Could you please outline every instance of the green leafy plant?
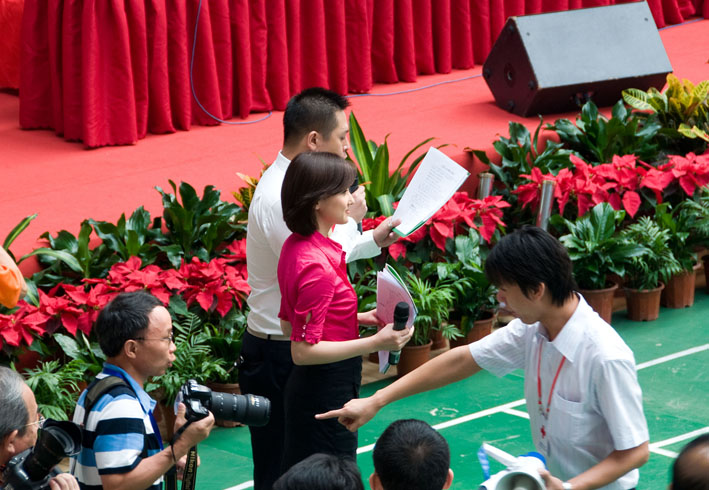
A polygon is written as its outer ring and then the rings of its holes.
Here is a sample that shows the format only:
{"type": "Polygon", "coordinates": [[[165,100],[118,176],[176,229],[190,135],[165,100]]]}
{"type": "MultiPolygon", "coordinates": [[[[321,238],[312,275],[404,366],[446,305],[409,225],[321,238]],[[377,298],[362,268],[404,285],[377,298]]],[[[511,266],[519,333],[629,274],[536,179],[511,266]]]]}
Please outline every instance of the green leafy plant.
{"type": "Polygon", "coordinates": [[[466,235],[457,235],[453,241],[447,243],[447,248],[452,245],[455,249],[448,255],[451,266],[441,277],[443,270],[439,271],[439,277],[443,280],[449,281],[454,294],[454,304],[449,317],[461,326],[460,334],[465,336],[473,326],[473,322],[493,313],[498,304],[496,299],[497,289],[487,278],[484,271],[484,251],[479,233],[471,228],[466,235]]]}
{"type": "Polygon", "coordinates": [[[367,140],[354,114],[351,112],[349,120],[351,148],[359,170],[359,181],[365,184],[365,195],[369,216],[391,216],[394,212],[393,203],[400,200],[409,179],[425,155],[423,154],[414,159],[405,172],[404,170],[407,160],[420,148],[435,138],[428,138],[414,146],[402,159],[391,174],[390,172],[389,151],[387,142],[388,134],[385,138],[384,143],[378,145],[373,141],[367,140]]]}
{"type": "Polygon", "coordinates": [[[642,243],[646,249],[646,253],[630,257],[626,260],[625,271],[626,287],[643,290],[653,289],[659,287],[660,281],[665,282],[673,275],[682,271],[682,267],[673,254],[669,246],[670,236],[669,230],[663,229],[650,217],[644,216],[637,222],[630,225],[621,232],[621,237],[628,243],[642,243]]]}
{"type": "Polygon", "coordinates": [[[574,124],[569,119],[559,119],[553,124],[547,124],[545,129],[556,131],[564,145],[577,153],[588,162],[604,163],[610,162],[613,156],[633,154],[644,161],[655,161],[658,155],[659,147],[655,137],[662,126],[655,118],[641,118],[637,114],[627,110],[622,99],[612,107],[612,115],[610,119],[600,114],[596,105],[591,100],[585,103],[574,124]]]}
{"type": "Polygon", "coordinates": [[[709,247],[709,189],[704,188],[692,199],[687,199],[678,205],[679,215],[679,220],[685,224],[685,229],[689,232],[688,243],[692,248],[709,247]]]}
{"type": "Polygon", "coordinates": [[[411,345],[426,345],[430,340],[430,335],[433,329],[441,329],[445,338],[454,338],[457,334],[457,329],[453,326],[445,324],[454,300],[454,294],[451,285],[435,281],[419,278],[411,272],[407,272],[406,281],[418,313],[414,322],[414,335],[410,341],[411,345]]]}
{"type": "Polygon", "coordinates": [[[227,363],[224,359],[216,358],[212,352],[210,345],[211,334],[197,315],[182,308],[183,304],[178,305],[171,299],[170,310],[173,316],[173,327],[175,331],[176,357],[171,368],[164,374],[154,378],[147,387],[145,391],[162,390],[164,399],[168,404],[172,404],[182,385],[189,379],[193,379],[202,384],[214,379],[228,379],[229,375],[227,363]],[[185,314],[176,314],[176,310],[185,314]]]}
{"type": "Polygon", "coordinates": [[[673,209],[669,203],[666,202],[655,206],[655,221],[661,229],[669,232],[668,246],[675,258],[679,263],[683,271],[691,271],[696,264],[697,259],[689,240],[689,232],[691,216],[687,213],[682,213],[680,207],[673,209]]]}
{"type": "Polygon", "coordinates": [[[59,333],[54,333],[52,337],[61,348],[65,355],[73,361],[79,367],[83,373],[83,380],[89,382],[102,370],[106,357],[101,350],[97,342],[90,342],[88,338],[80,329],[74,337],[59,333]]]}
{"type": "Polygon", "coordinates": [[[152,228],[150,213],[141,206],[134,211],[128,221],[123,213],[116,224],[91,219],[87,220],[93,227],[95,232],[101,239],[104,246],[110,251],[115,254],[124,262],[134,256],[139,257],[144,265],[153,263],[159,251],[155,243],[162,235],[160,228],[152,228]]]}
{"type": "Polygon", "coordinates": [[[709,142],[709,79],[695,85],[688,80],[681,81],[671,73],[667,75],[667,89],[662,93],[652,86],[647,92],[637,89],[627,89],[622,92],[623,100],[630,106],[639,111],[640,117],[656,117],[662,125],[661,133],[663,147],[667,147],[668,153],[676,153],[685,154],[691,151],[697,153],[703,153],[709,142]]]}
{"type": "Polygon", "coordinates": [[[236,204],[220,201],[220,192],[210,185],[205,187],[201,199],[197,194],[194,188],[183,181],[178,188],[173,181],[169,180],[173,194],[164,191],[159,187],[155,188],[162,195],[163,218],[169,232],[160,239],[160,250],[166,253],[168,259],[175,268],[179,267],[183,257],[187,262],[194,256],[205,262],[215,257],[228,243],[242,236],[245,232],[245,226],[237,220],[240,210],[236,204]]]}
{"type": "Polygon", "coordinates": [[[582,289],[594,290],[608,287],[608,274],[615,274],[623,278],[625,271],[625,265],[629,259],[643,255],[648,252],[640,243],[624,240],[620,234],[620,227],[626,215],[625,211],[616,211],[607,203],[600,203],[593,207],[590,212],[574,221],[565,219],[558,215],[552,217],[552,225],[569,232],[558,239],[566,248],[573,265],[574,275],[578,286],[582,289]]]}
{"type": "Polygon", "coordinates": [[[63,282],[75,284],[86,278],[98,278],[105,277],[111,267],[121,259],[103,243],[93,249],[89,247],[92,230],[90,220],[84,220],[81,224],[79,233],[76,237],[66,230],[62,230],[54,237],[48,232],[43,233],[40,237],[47,240],[49,247],[43,247],[36,249],[20,258],[18,263],[32,256],[38,256],[39,262],[44,268],[32,277],[37,286],[49,289],[63,282]]]}
{"type": "Polygon", "coordinates": [[[41,361],[38,367],[25,371],[26,382],[34,394],[37,401],[39,412],[46,417],[58,420],[68,420],[76,405],[80,392],[80,383],[84,378],[84,364],[79,361],[73,360],[63,365],[58,359],[49,361],[41,361]]]}

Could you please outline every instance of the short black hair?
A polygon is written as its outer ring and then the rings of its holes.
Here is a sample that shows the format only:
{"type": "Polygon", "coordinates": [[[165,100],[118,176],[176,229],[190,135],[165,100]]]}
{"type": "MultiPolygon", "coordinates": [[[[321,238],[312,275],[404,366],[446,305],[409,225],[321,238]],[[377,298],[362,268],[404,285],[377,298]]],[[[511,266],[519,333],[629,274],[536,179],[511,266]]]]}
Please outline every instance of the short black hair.
{"type": "Polygon", "coordinates": [[[140,336],[149,325],[149,315],[153,309],[159,306],[163,306],[163,303],[151,294],[145,291],[137,291],[126,293],[120,293],[103,308],[98,317],[94,328],[102,351],[108,357],[113,357],[119,354],[126,341],[140,336]]]}
{"type": "Polygon", "coordinates": [[[701,435],[693,440],[684,447],[673,464],[672,471],[672,490],[709,490],[709,433],[701,435]]]}
{"type": "Polygon", "coordinates": [[[315,211],[315,206],[319,200],[328,198],[347,190],[354,182],[356,175],[356,171],[353,165],[344,159],[334,154],[325,152],[305,152],[296,156],[288,166],[281,189],[281,202],[284,220],[290,230],[304,236],[309,236],[317,230],[317,221],[315,211]]]}
{"type": "Polygon", "coordinates": [[[374,467],[384,490],[441,490],[446,481],[450,466],[450,452],[449,447],[445,439],[427,423],[417,419],[403,419],[394,422],[386,428],[376,443],[373,452],[374,467]]]}
{"type": "Polygon", "coordinates": [[[571,260],[564,246],[555,238],[540,228],[532,226],[525,226],[505,236],[491,249],[485,264],[485,272],[489,280],[497,287],[507,284],[516,284],[525,296],[529,297],[529,293],[544,282],[551,296],[552,304],[560,306],[573,295],[576,288],[571,260]]]}
{"type": "Polygon", "coordinates": [[[326,140],[335,128],[337,123],[335,115],[338,111],[344,111],[350,104],[347,98],[335,92],[319,87],[313,87],[304,90],[290,99],[285,110],[283,118],[284,140],[284,146],[297,141],[311,131],[318,131],[326,140]]]}
{"type": "Polygon", "coordinates": [[[353,460],[328,454],[316,453],[293,466],[274,483],[273,490],[364,490],[364,488],[359,469],[353,460]]]}

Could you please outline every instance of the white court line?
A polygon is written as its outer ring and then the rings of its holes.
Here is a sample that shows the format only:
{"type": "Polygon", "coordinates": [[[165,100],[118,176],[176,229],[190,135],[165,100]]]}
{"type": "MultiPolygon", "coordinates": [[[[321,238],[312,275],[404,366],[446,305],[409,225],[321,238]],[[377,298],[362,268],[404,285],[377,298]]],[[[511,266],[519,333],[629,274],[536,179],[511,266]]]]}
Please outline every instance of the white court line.
{"type": "Polygon", "coordinates": [[[652,448],[652,447],[648,450],[652,453],[668,457],[674,459],[678,456],[678,453],[671,451],[659,448],[652,448]]]}
{"type": "Polygon", "coordinates": [[[709,432],[709,427],[705,427],[691,432],[668,439],[650,444],[650,448],[657,448],[677,443],[688,439],[692,439],[696,437],[709,432]]]}
{"type": "MultiPolygon", "coordinates": [[[[438,430],[457,425],[486,416],[502,412],[521,417],[528,418],[528,414],[522,411],[512,410],[515,406],[525,405],[525,400],[521,399],[477,412],[441,423],[433,426],[434,429],[438,430]]],[[[643,363],[636,365],[636,369],[640,370],[679,358],[707,350],[709,350],[709,343],[704,345],[684,350],[643,363]]],[[[650,446],[658,445],[651,450],[657,454],[668,455],[673,452],[659,448],[659,445],[665,445],[673,443],[671,442],[659,441],[661,443],[655,443],[650,446]]],[[[223,490],[242,490],[253,487],[253,481],[248,481],[236,486],[230,487],[223,490]]],[[[371,444],[357,449],[357,454],[365,453],[373,450],[375,444],[371,444]]],[[[709,431],[709,428],[699,430],[709,431]]],[[[681,438],[685,436],[676,436],[681,438]]]]}
{"type": "Polygon", "coordinates": [[[662,357],[636,365],[636,369],[638,370],[653,366],[659,364],[682,357],[707,350],[709,350],[709,344],[704,344],[704,345],[692,348],[669,355],[662,357]]]}
{"type": "Polygon", "coordinates": [[[506,409],[508,410],[503,410],[503,413],[527,419],[531,418],[530,417],[528,413],[523,411],[512,409],[506,409]]]}

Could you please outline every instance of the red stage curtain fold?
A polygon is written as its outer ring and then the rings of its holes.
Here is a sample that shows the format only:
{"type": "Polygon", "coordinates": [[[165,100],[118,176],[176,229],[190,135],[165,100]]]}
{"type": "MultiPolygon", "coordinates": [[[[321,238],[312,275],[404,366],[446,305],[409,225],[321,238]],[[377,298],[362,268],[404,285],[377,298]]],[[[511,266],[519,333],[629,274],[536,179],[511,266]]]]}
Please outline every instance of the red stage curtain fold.
{"type": "MultiPolygon", "coordinates": [[[[501,29],[509,16],[624,3],[630,0],[364,0],[124,0],[88,2],[81,0],[25,0],[21,32],[20,123],[23,128],[50,128],[70,140],[81,140],[89,147],[134,143],[149,133],[164,133],[190,129],[192,124],[215,125],[219,119],[244,118],[251,113],[284,109],[290,96],[308,86],[323,85],[341,93],[366,93],[375,82],[413,82],[420,74],[445,73],[483,63],[501,29]]],[[[694,15],[709,16],[708,0],[647,0],[658,28],[681,22],[694,15]]],[[[0,56],[0,73],[7,62],[0,56]]]]}

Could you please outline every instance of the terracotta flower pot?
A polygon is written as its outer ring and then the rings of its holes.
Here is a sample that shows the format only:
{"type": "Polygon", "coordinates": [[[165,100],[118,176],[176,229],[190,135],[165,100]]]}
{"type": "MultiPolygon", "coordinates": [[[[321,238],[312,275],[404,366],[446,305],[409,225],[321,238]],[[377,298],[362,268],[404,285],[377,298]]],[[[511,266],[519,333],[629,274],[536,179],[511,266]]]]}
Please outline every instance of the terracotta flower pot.
{"type": "MultiPolygon", "coordinates": [[[[219,392],[233,394],[241,394],[240,387],[238,383],[226,383],[210,382],[206,385],[215,392],[219,392]]],[[[244,426],[241,423],[217,418],[215,420],[215,424],[220,427],[233,428],[233,427],[244,426]]]]}
{"type": "Polygon", "coordinates": [[[634,321],[650,321],[655,320],[659,317],[660,299],[661,293],[664,288],[664,284],[660,284],[658,288],[647,290],[642,290],[626,288],[627,314],[628,318],[634,321]]]}
{"type": "Polygon", "coordinates": [[[490,312],[488,317],[474,321],[471,330],[463,337],[459,337],[450,341],[450,349],[463,345],[466,345],[481,339],[491,333],[494,319],[494,315],[490,312]]]}
{"type": "Polygon", "coordinates": [[[691,271],[684,271],[671,277],[667,283],[665,288],[662,292],[661,299],[662,306],[673,308],[681,308],[693,306],[694,301],[695,292],[696,270],[700,267],[698,263],[691,271]]]}
{"type": "Polygon", "coordinates": [[[611,287],[602,289],[592,290],[580,289],[579,291],[583,296],[586,301],[599,315],[604,321],[610,324],[612,319],[614,296],[619,286],[616,282],[611,287]]]}
{"type": "Polygon", "coordinates": [[[427,344],[419,346],[411,345],[407,345],[403,347],[397,369],[397,376],[401,377],[422,365],[430,359],[430,355],[432,343],[430,340],[427,344]]]}
{"type": "Polygon", "coordinates": [[[704,255],[702,258],[703,262],[705,278],[705,289],[708,294],[709,292],[709,255],[704,255]]]}
{"type": "Polygon", "coordinates": [[[431,350],[438,350],[444,348],[448,346],[447,339],[444,338],[441,330],[435,329],[431,330],[430,338],[432,342],[431,350]]]}

